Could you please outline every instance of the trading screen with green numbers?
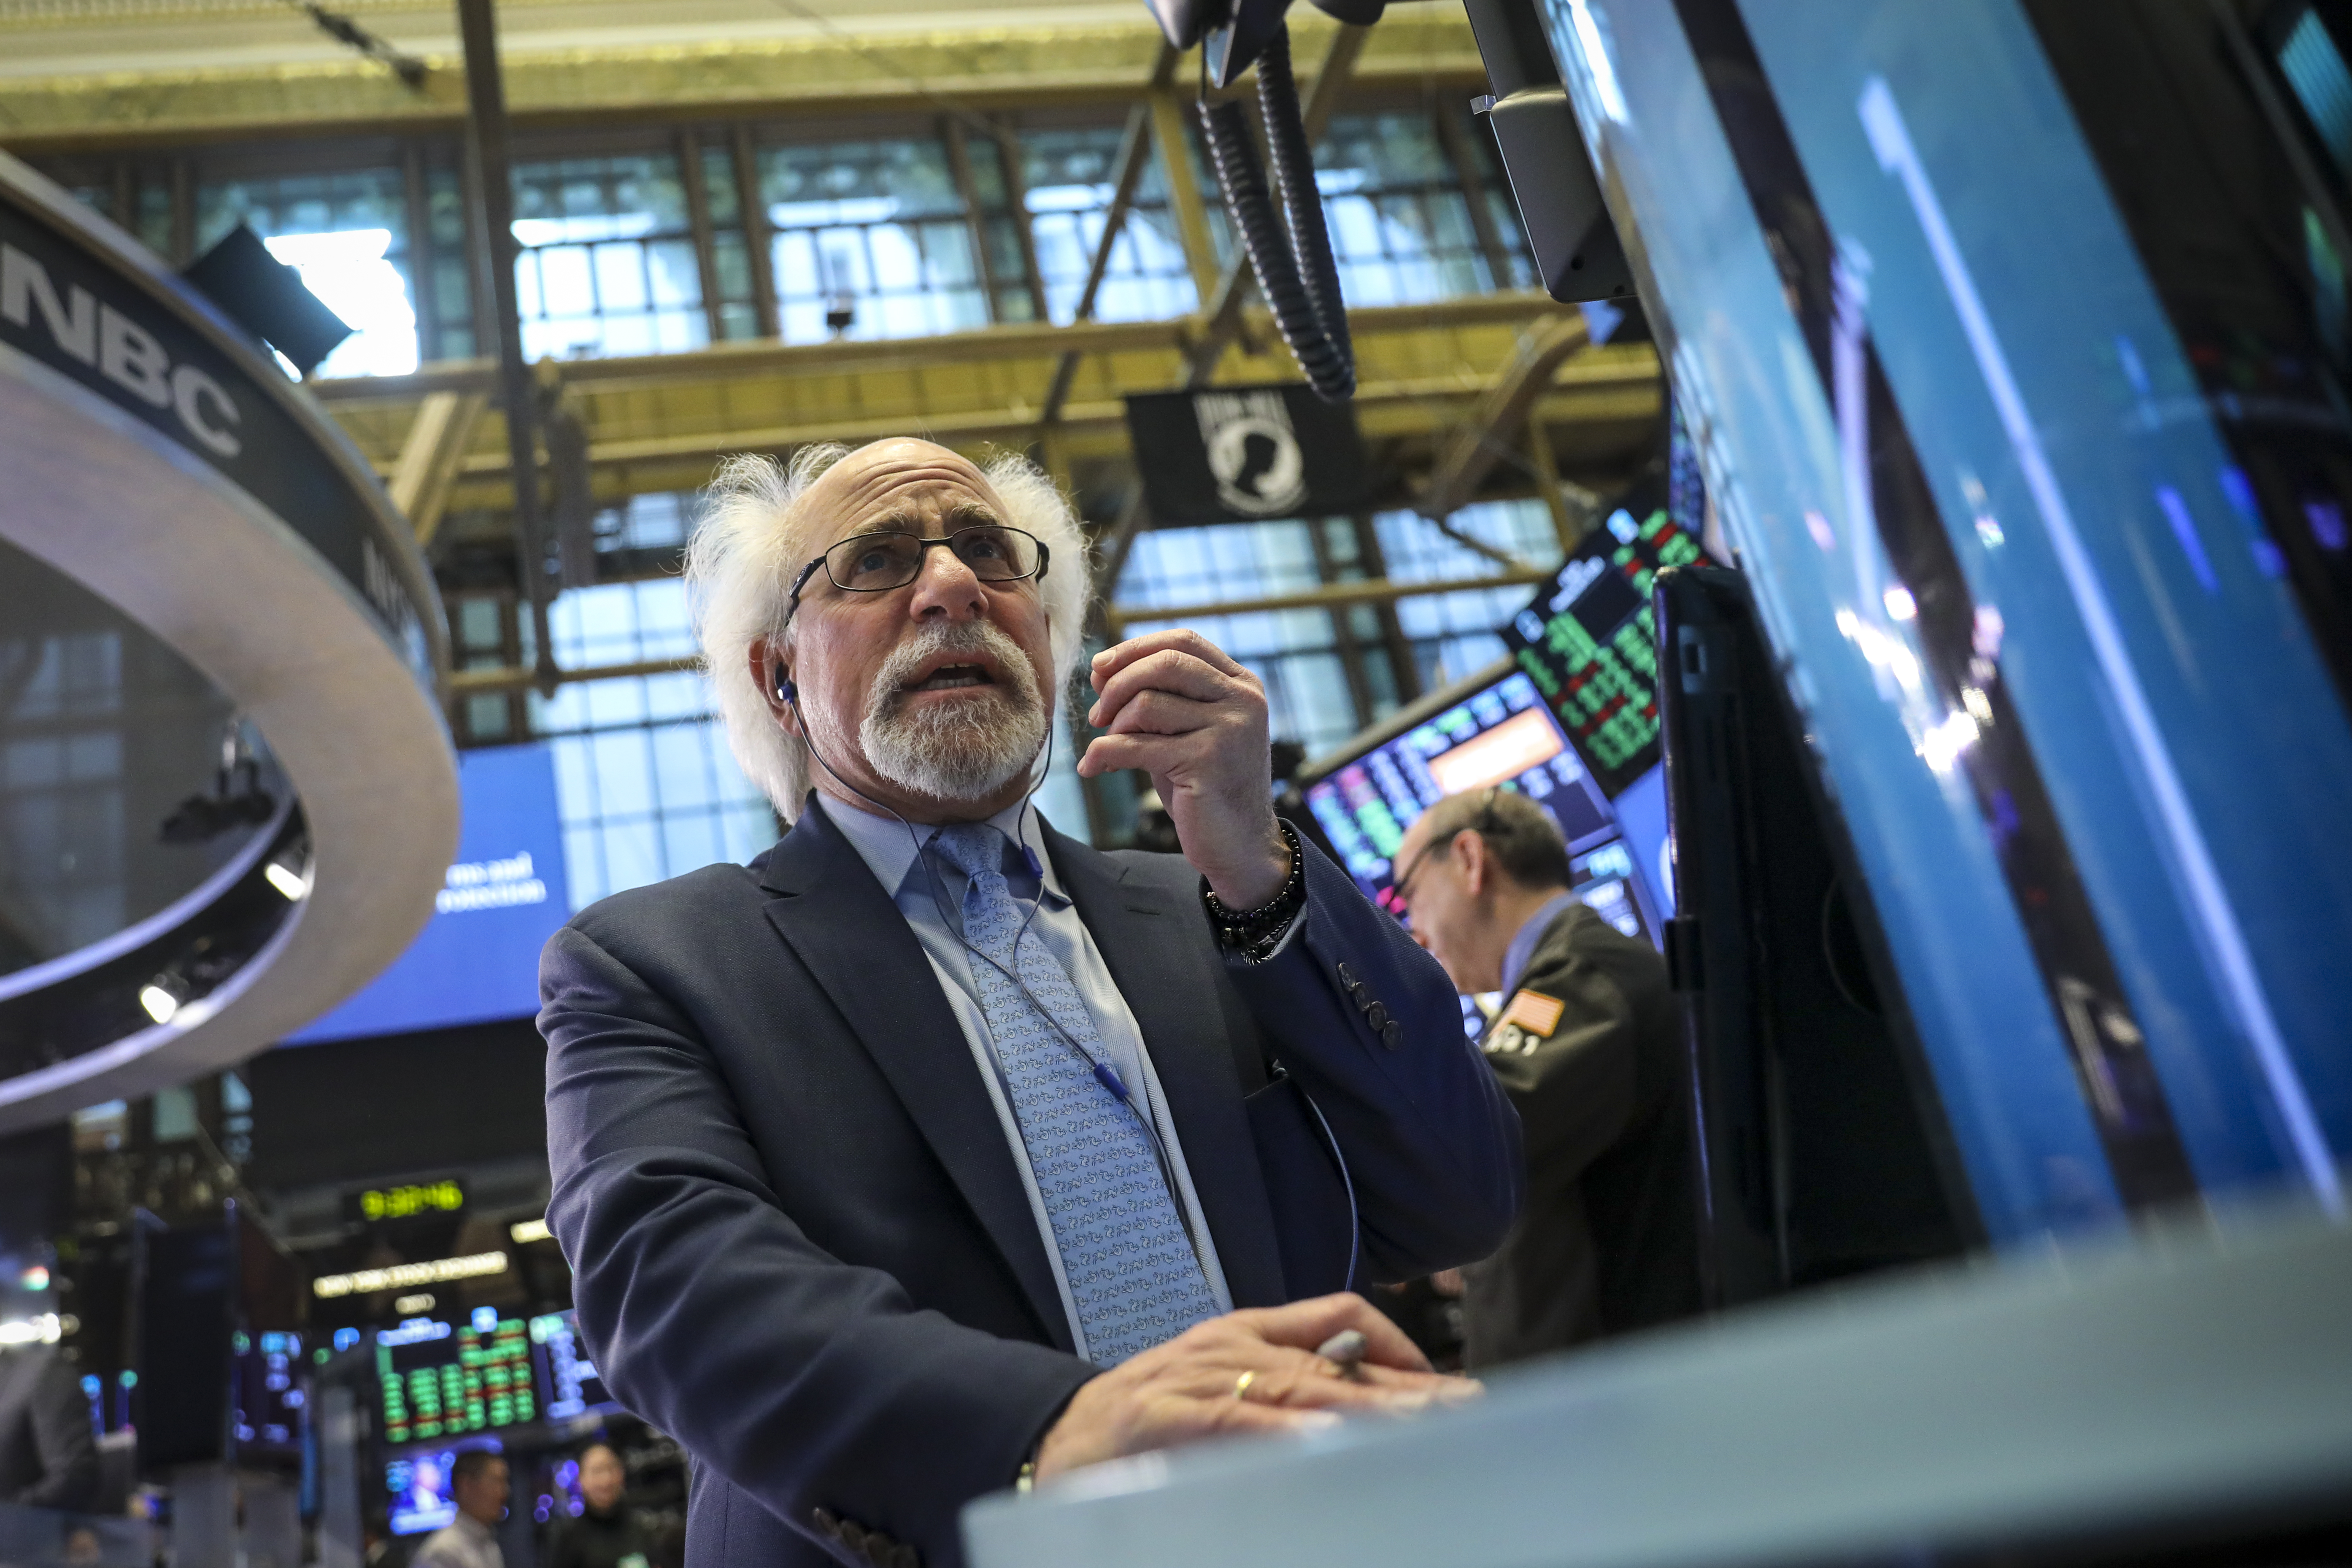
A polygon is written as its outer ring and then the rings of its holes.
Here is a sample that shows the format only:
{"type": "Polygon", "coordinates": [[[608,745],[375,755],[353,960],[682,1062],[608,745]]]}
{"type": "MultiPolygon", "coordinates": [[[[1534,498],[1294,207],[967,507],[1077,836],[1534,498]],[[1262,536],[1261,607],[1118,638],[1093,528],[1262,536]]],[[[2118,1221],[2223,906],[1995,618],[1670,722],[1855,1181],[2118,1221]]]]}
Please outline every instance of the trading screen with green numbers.
{"type": "Polygon", "coordinates": [[[1647,772],[1659,759],[1656,634],[1649,591],[1657,571],[1701,559],[1700,542],[1672,519],[1661,495],[1655,506],[1630,498],[1573,551],[1551,584],[1504,631],[1506,642],[1606,795],[1612,798],[1647,772]]]}
{"type": "Polygon", "coordinates": [[[503,1317],[485,1307],[461,1323],[415,1318],[375,1335],[378,1380],[382,1394],[384,1441],[391,1446],[487,1431],[535,1419],[540,1413],[530,1367],[530,1345],[522,1319],[503,1317]]]}

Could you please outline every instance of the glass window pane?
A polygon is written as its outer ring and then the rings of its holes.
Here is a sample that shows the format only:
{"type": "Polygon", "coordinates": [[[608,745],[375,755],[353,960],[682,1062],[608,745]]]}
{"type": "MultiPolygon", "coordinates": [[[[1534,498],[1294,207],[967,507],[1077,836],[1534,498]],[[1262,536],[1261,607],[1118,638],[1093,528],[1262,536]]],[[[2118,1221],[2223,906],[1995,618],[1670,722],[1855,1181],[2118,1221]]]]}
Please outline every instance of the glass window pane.
{"type": "Polygon", "coordinates": [[[701,288],[676,155],[667,152],[523,163],[514,167],[518,293],[527,353],[535,356],[627,355],[700,347],[708,341],[708,321],[700,315],[701,288]]]}
{"type": "Polygon", "coordinates": [[[825,144],[771,146],[758,153],[761,189],[776,237],[774,279],[785,339],[803,342],[828,335],[827,310],[846,308],[851,318],[842,335],[863,338],[902,337],[970,329],[988,321],[971,237],[942,143],[933,137],[905,137],[825,144]]]}
{"type": "MultiPolygon", "coordinates": [[[[1113,196],[1123,126],[1114,123],[1093,127],[1025,129],[1020,136],[1027,211],[1050,318],[1058,323],[1071,321],[1113,196]]],[[[1114,246],[1093,316],[1101,321],[1156,320],[1183,314],[1198,308],[1198,293],[1168,213],[1168,199],[1156,158],[1147,161],[1129,214],[1114,246]]]]}
{"type": "MultiPolygon", "coordinates": [[[[1494,200],[1498,182],[1486,148],[1489,134],[1484,126],[1450,102],[1434,108],[1335,116],[1317,151],[1317,174],[1345,296],[1351,305],[1417,303],[1485,290],[1493,285],[1467,203],[1494,200]],[[1448,154],[1432,113],[1454,114],[1478,188],[1465,192],[1461,173],[1448,154]]],[[[1524,251],[1523,233],[1514,215],[1490,226],[1514,266],[1514,283],[1524,251]]]]}

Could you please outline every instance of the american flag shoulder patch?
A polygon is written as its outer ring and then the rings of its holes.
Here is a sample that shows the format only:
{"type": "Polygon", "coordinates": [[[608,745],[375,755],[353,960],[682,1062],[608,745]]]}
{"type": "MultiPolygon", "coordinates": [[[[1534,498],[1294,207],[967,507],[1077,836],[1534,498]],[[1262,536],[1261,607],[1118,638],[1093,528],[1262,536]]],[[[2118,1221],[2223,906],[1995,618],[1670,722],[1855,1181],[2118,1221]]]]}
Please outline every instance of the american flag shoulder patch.
{"type": "Polygon", "coordinates": [[[1538,1038],[1548,1038],[1558,1026],[1566,1005],[1560,1000],[1526,988],[1516,992],[1498,1022],[1514,1024],[1538,1038]]]}

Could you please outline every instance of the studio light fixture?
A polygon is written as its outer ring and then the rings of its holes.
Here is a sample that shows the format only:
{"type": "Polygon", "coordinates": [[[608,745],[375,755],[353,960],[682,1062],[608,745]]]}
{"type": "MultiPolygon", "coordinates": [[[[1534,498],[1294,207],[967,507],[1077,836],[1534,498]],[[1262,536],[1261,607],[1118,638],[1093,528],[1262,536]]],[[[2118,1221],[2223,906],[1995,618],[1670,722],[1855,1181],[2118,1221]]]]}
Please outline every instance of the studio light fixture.
{"type": "Polygon", "coordinates": [[[183,1002],[182,991],[178,982],[167,974],[158,976],[142,988],[138,994],[141,1005],[157,1025],[168,1024],[177,1013],[183,1002]]]}

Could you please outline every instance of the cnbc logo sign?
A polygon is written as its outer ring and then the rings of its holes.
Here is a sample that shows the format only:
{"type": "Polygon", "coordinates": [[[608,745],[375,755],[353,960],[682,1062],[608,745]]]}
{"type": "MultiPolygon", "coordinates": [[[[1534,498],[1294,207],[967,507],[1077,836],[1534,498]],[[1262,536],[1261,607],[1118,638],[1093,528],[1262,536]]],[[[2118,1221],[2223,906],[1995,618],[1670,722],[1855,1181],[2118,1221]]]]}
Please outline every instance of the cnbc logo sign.
{"type": "Polygon", "coordinates": [[[31,340],[37,321],[57,355],[93,369],[131,400],[172,413],[192,440],[223,459],[235,458],[243,448],[236,428],[243,417],[236,403],[211,374],[193,363],[175,363],[154,331],[110,303],[101,303],[90,289],[68,279],[61,286],[46,266],[14,245],[0,243],[0,320],[31,340]]]}

